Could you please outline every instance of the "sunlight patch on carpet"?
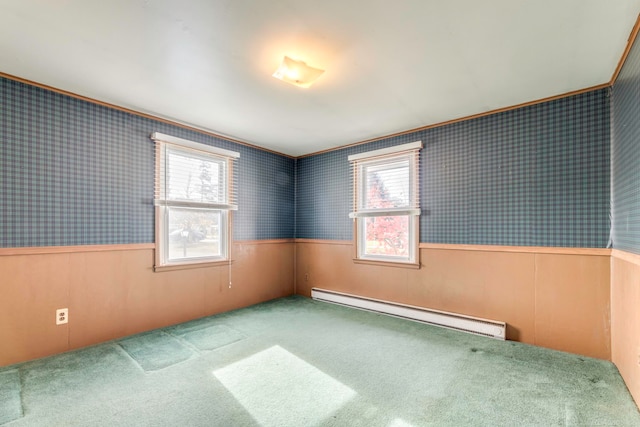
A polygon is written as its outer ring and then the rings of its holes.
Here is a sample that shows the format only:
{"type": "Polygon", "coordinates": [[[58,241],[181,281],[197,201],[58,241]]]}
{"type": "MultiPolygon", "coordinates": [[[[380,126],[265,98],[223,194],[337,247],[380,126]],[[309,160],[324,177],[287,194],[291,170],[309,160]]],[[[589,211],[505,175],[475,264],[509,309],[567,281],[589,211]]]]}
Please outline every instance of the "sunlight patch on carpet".
{"type": "Polygon", "coordinates": [[[200,350],[213,350],[218,348],[246,338],[243,334],[225,325],[215,325],[200,329],[182,333],[173,332],[178,336],[191,344],[200,350]]]}
{"type": "Polygon", "coordinates": [[[355,391],[277,345],[213,372],[214,376],[224,385],[261,426],[287,426],[316,425],[327,419],[356,395],[355,391]]]}
{"type": "Polygon", "coordinates": [[[153,371],[165,368],[186,360],[192,356],[193,352],[173,337],[161,331],[153,331],[153,332],[137,335],[133,337],[119,341],[118,343],[140,366],[144,371],[153,371]]]}
{"type": "Polygon", "coordinates": [[[397,418],[390,423],[388,427],[414,427],[413,425],[401,419],[397,418]]]}
{"type": "Polygon", "coordinates": [[[19,372],[16,368],[11,370],[0,372],[0,425],[21,418],[23,415],[23,411],[20,393],[21,393],[21,388],[19,372]]]}

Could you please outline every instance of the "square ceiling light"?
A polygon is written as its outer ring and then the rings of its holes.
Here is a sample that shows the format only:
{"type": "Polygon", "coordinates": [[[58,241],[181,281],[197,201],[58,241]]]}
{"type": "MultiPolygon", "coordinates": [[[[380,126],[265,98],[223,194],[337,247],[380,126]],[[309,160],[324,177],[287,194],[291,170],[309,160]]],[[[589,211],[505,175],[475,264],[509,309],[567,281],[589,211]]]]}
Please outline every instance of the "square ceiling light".
{"type": "Polygon", "coordinates": [[[273,77],[297,86],[307,88],[311,86],[315,81],[319,77],[324,73],[324,70],[308,66],[305,62],[301,61],[295,60],[285,55],[280,66],[273,75],[273,77]]]}

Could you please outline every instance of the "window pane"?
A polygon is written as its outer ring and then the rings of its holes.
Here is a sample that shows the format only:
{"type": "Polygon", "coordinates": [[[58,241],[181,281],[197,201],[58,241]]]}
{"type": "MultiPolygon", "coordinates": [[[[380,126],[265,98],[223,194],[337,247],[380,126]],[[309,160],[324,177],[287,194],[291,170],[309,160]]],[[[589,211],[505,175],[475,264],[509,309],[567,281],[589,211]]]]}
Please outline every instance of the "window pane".
{"type": "Polygon", "coordinates": [[[369,217],[361,219],[365,228],[364,232],[365,236],[365,244],[364,255],[378,255],[405,258],[409,257],[410,250],[409,235],[409,216],[380,216],[378,217],[369,217]]]}
{"type": "Polygon", "coordinates": [[[365,200],[363,204],[365,209],[393,208],[402,207],[406,207],[410,205],[410,193],[409,160],[404,160],[391,163],[366,165],[364,173],[366,193],[364,194],[365,200]]]}
{"type": "Polygon", "coordinates": [[[215,203],[226,203],[226,188],[225,165],[224,160],[213,159],[209,156],[202,156],[190,151],[170,148],[167,151],[167,178],[166,199],[171,200],[178,200],[215,203]]]}
{"type": "Polygon", "coordinates": [[[191,258],[212,257],[224,256],[221,235],[220,225],[223,224],[221,210],[179,208],[168,208],[167,212],[168,230],[168,261],[177,261],[191,258]]]}

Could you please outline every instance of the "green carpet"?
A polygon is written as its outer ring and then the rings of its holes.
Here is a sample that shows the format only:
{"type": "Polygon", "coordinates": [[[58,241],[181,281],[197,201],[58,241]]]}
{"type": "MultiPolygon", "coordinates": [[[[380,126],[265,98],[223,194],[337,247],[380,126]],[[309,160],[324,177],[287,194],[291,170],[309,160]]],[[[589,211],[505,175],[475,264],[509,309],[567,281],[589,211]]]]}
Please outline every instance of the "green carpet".
{"type": "Polygon", "coordinates": [[[616,369],[612,363],[517,343],[493,340],[413,322],[314,301],[300,297],[290,297],[44,359],[0,369],[0,423],[9,426],[383,426],[388,427],[455,426],[640,426],[640,414],[616,369]]]}
{"type": "Polygon", "coordinates": [[[243,334],[225,325],[214,325],[198,327],[182,327],[182,325],[167,329],[172,334],[182,339],[192,345],[199,350],[213,350],[240,340],[246,338],[243,334]]]}
{"type": "Polygon", "coordinates": [[[18,369],[8,369],[0,372],[0,424],[6,423],[13,420],[23,417],[20,393],[21,389],[20,381],[20,377],[18,369]]]}
{"type": "Polygon", "coordinates": [[[145,371],[152,371],[165,368],[188,359],[193,355],[193,352],[178,341],[166,333],[161,331],[152,331],[152,332],[140,334],[117,342],[145,371]]]}

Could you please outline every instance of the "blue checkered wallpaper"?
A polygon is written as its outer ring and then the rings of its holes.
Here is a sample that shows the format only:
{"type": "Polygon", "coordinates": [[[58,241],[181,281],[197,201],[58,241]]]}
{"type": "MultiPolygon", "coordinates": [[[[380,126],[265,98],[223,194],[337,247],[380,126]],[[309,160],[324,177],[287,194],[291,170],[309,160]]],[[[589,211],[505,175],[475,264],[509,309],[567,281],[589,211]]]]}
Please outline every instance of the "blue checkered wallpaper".
{"type": "Polygon", "coordinates": [[[612,215],[612,240],[614,248],[640,254],[640,43],[636,40],[613,87],[612,104],[612,215]]]}
{"type": "Polygon", "coordinates": [[[94,104],[0,77],[0,247],[59,246],[70,245],[149,243],[154,241],[154,144],[148,136],[155,131],[240,152],[241,156],[238,163],[239,196],[239,211],[234,214],[234,238],[238,240],[289,238],[294,236],[294,186],[295,160],[149,119],[94,104]]]}
{"type": "MultiPolygon", "coordinates": [[[[238,175],[240,209],[234,216],[234,237],[239,240],[286,238],[352,239],[352,224],[348,217],[351,205],[352,192],[347,155],[422,139],[424,146],[421,156],[421,242],[444,243],[590,247],[605,247],[609,232],[609,97],[606,89],[449,125],[295,160],[73,98],[0,77],[0,247],[54,246],[61,245],[146,243],[154,241],[153,207],[154,147],[148,135],[156,131],[241,152],[238,175]]],[[[636,113],[638,90],[637,66],[629,65],[637,55],[629,59],[614,90],[614,117],[636,113]]],[[[614,178],[620,170],[627,181],[637,179],[636,170],[628,166],[640,158],[640,153],[629,143],[614,155],[614,178]]],[[[634,220],[640,237],[640,203],[635,203],[639,208],[622,215],[614,210],[614,223],[633,228],[634,220]]],[[[628,140],[640,131],[626,125],[619,131],[628,140]]],[[[626,181],[618,177],[616,189],[626,181]]],[[[622,234],[616,241],[625,246],[622,234]]]]}
{"type": "Polygon", "coordinates": [[[297,166],[296,236],[300,238],[348,240],[352,238],[352,223],[348,216],[351,206],[352,192],[347,155],[420,140],[425,146],[421,153],[421,204],[423,211],[420,222],[420,242],[437,243],[573,247],[606,247],[609,234],[610,164],[610,126],[608,90],[604,89],[488,116],[298,159],[297,166]]]}

